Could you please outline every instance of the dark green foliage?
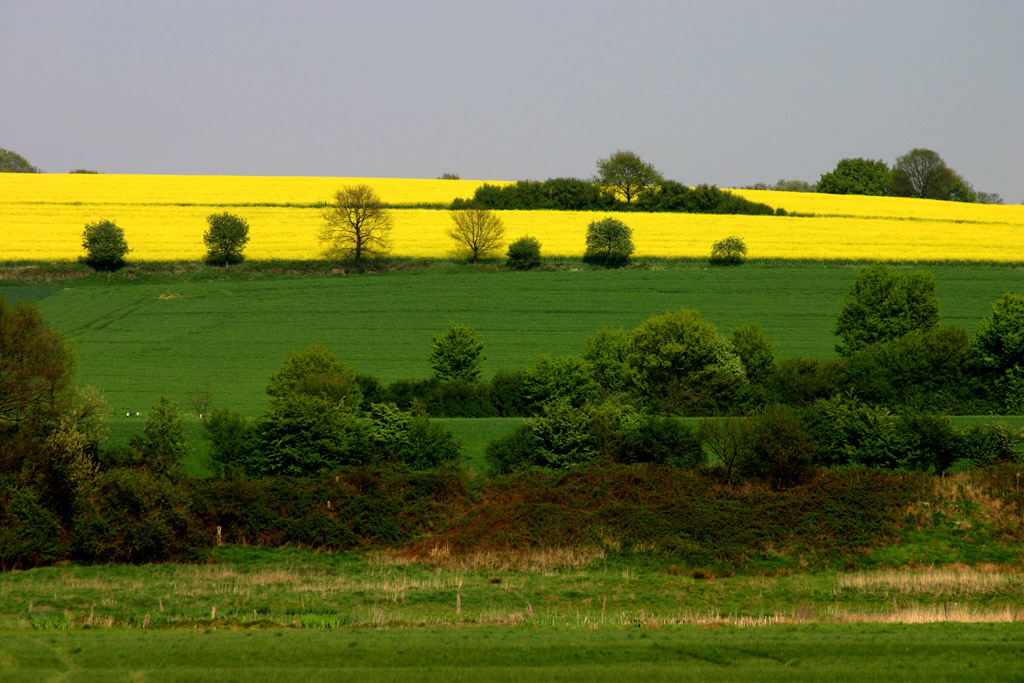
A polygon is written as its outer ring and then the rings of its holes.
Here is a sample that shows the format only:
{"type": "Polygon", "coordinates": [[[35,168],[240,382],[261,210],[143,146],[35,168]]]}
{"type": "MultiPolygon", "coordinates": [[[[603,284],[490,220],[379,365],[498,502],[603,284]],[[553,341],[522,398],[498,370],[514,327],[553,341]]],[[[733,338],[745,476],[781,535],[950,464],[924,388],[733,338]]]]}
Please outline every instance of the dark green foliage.
{"type": "Polygon", "coordinates": [[[883,407],[869,405],[854,398],[837,396],[816,402],[808,412],[806,418],[808,430],[818,445],[814,463],[826,466],[855,465],[871,467],[896,468],[905,466],[902,439],[895,420],[889,410],[883,407]]]}
{"type": "Polygon", "coordinates": [[[821,176],[817,185],[817,191],[822,193],[837,194],[850,194],[880,196],[888,194],[890,173],[888,166],[881,160],[871,160],[860,158],[848,158],[840,160],[834,170],[821,176]]]}
{"type": "Polygon", "coordinates": [[[769,401],[796,406],[806,406],[819,399],[827,398],[836,394],[839,390],[846,371],[846,359],[821,360],[816,358],[799,357],[779,360],[765,382],[766,397],[769,401]]]}
{"type": "Polygon", "coordinates": [[[773,215],[776,210],[765,204],[751,201],[715,186],[701,185],[691,188],[675,181],[664,181],[657,190],[641,197],[636,204],[637,210],[653,212],[672,212],[757,215],[773,215]]]}
{"type": "Polygon", "coordinates": [[[249,227],[246,220],[238,216],[225,212],[220,214],[213,214],[206,218],[209,226],[204,236],[204,243],[207,249],[207,261],[212,264],[227,266],[234,263],[240,263],[244,258],[243,251],[245,246],[249,241],[249,227]]]}
{"type": "Polygon", "coordinates": [[[314,344],[301,351],[286,353],[286,359],[281,368],[270,376],[266,390],[269,395],[275,398],[282,398],[299,394],[334,404],[339,404],[349,409],[353,409],[359,406],[362,399],[354,368],[339,362],[334,353],[322,344],[314,344]]]}
{"type": "Polygon", "coordinates": [[[70,411],[74,393],[71,383],[74,363],[72,355],[62,339],[42,318],[36,306],[29,302],[20,302],[13,308],[8,307],[5,298],[0,294],[0,472],[19,472],[24,464],[39,452],[63,415],[70,411]]]}
{"type": "Polygon", "coordinates": [[[640,395],[649,400],[658,402],[664,411],[685,414],[705,414],[716,411],[722,402],[727,402],[745,380],[741,361],[732,350],[729,342],[720,336],[714,326],[702,319],[697,311],[690,309],[680,310],[648,318],[634,331],[628,359],[633,379],[640,395]]]}
{"type": "Polygon", "coordinates": [[[742,363],[748,380],[755,383],[764,383],[771,375],[775,366],[775,352],[773,343],[760,323],[755,322],[742,325],[733,329],[731,340],[732,347],[742,363]]]}
{"type": "Polygon", "coordinates": [[[983,367],[1001,376],[1016,367],[1024,368],[1024,295],[1007,293],[993,304],[991,314],[979,322],[973,344],[983,367]]]}
{"type": "Polygon", "coordinates": [[[989,465],[994,463],[1019,462],[1024,459],[1021,452],[1021,445],[1024,441],[1024,432],[1005,423],[999,422],[988,422],[969,427],[963,431],[963,450],[961,454],[963,458],[972,462],[977,465],[989,465]]]}
{"type": "Polygon", "coordinates": [[[11,173],[38,173],[40,170],[33,166],[23,157],[15,152],[6,149],[0,148],[0,173],[10,172],[11,173]]]}
{"type": "Polygon", "coordinates": [[[726,479],[731,481],[735,472],[753,457],[754,435],[754,421],[746,417],[719,417],[702,419],[697,430],[697,438],[703,443],[725,471],[726,479]]]}
{"type": "Polygon", "coordinates": [[[944,473],[954,462],[966,456],[964,436],[948,417],[908,410],[896,418],[896,430],[899,435],[903,452],[901,459],[903,466],[927,472],[944,473]]]}
{"type": "Polygon", "coordinates": [[[976,194],[967,182],[947,165],[938,153],[928,149],[915,148],[897,159],[890,176],[890,187],[893,195],[919,198],[973,202],[977,200],[976,194]]]}
{"type": "Polygon", "coordinates": [[[742,474],[764,480],[777,490],[805,483],[812,476],[817,447],[797,413],[787,406],[774,405],[767,408],[753,419],[751,434],[752,444],[747,458],[740,463],[740,470],[742,474]]]}
{"type": "Polygon", "coordinates": [[[12,478],[0,474],[0,571],[29,568],[49,564],[63,557],[66,551],[61,526],[57,517],[42,505],[38,492],[33,488],[17,485],[12,478]]]}
{"type": "Polygon", "coordinates": [[[538,442],[531,425],[525,423],[517,426],[506,434],[488,443],[485,449],[485,457],[492,472],[496,474],[505,474],[522,468],[527,465],[532,463],[537,448],[538,442]]]}
{"type": "Polygon", "coordinates": [[[203,419],[204,436],[211,441],[210,453],[213,469],[219,476],[228,477],[244,471],[244,465],[251,451],[255,448],[253,428],[244,415],[230,410],[215,408],[203,419]]]}
{"type": "Polygon", "coordinates": [[[76,520],[75,557],[85,560],[99,562],[140,563],[174,561],[195,561],[212,543],[214,536],[203,527],[203,499],[187,481],[174,481],[161,474],[139,469],[115,468],[99,475],[96,486],[97,490],[93,508],[80,513],[76,520]]]}
{"type": "Polygon", "coordinates": [[[142,437],[134,437],[130,444],[133,454],[133,459],[139,467],[157,474],[168,474],[178,471],[188,451],[188,445],[185,434],[183,419],[176,404],[165,397],[161,397],[159,402],[152,407],[144,425],[142,437]]]}
{"type": "Polygon", "coordinates": [[[747,250],[745,243],[742,238],[731,236],[719,241],[715,242],[712,248],[710,261],[711,265],[722,266],[740,265],[745,261],[747,250]]]}
{"type": "Polygon", "coordinates": [[[515,270],[529,270],[538,267],[541,262],[540,252],[541,248],[541,244],[535,237],[529,236],[524,236],[512,242],[508,248],[506,265],[515,270]]]}
{"type": "Polygon", "coordinates": [[[363,464],[367,462],[368,452],[367,426],[364,420],[337,404],[332,404],[305,394],[293,394],[275,400],[257,423],[255,429],[257,447],[244,465],[245,472],[253,476],[283,475],[292,476],[312,475],[346,465],[363,464]]]}
{"type": "Polygon", "coordinates": [[[943,326],[923,331],[913,330],[894,340],[867,345],[848,357],[841,386],[864,401],[896,408],[908,407],[920,410],[943,411],[963,411],[977,405],[983,397],[983,392],[971,370],[971,350],[969,337],[963,328],[952,326],[943,326]]]}
{"type": "Polygon", "coordinates": [[[563,402],[576,407],[580,407],[597,398],[601,392],[601,386],[593,379],[591,370],[586,361],[580,356],[570,356],[554,357],[543,355],[534,358],[526,368],[522,383],[526,398],[534,406],[550,403],[563,402]]]}
{"type": "Polygon", "coordinates": [[[632,380],[629,359],[632,342],[633,332],[622,328],[603,328],[586,339],[583,357],[588,364],[593,378],[603,390],[613,393],[626,392],[632,385],[632,380]]]}
{"type": "Polygon", "coordinates": [[[446,330],[432,339],[429,360],[436,376],[443,381],[459,380],[473,382],[479,379],[481,372],[481,364],[485,359],[479,333],[471,325],[450,323],[446,330]]]}
{"type": "Polygon", "coordinates": [[[527,395],[527,370],[519,370],[498,370],[490,382],[490,399],[496,415],[505,417],[518,416],[525,416],[531,414],[531,403],[527,395]]]}
{"type": "Polygon", "coordinates": [[[920,271],[904,274],[883,265],[876,265],[859,270],[838,317],[835,332],[843,341],[835,347],[840,354],[848,355],[870,344],[892,340],[914,330],[924,331],[936,327],[940,317],[935,278],[929,271],[920,271]]]}
{"type": "Polygon", "coordinates": [[[125,238],[123,229],[111,221],[106,220],[86,225],[83,234],[83,247],[87,252],[82,261],[93,269],[103,271],[116,271],[125,265],[125,256],[131,251],[125,238]]]}
{"type": "Polygon", "coordinates": [[[472,198],[467,200],[456,199],[451,206],[452,211],[475,207],[481,207],[494,210],[564,210],[583,211],[610,210],[616,205],[615,199],[602,193],[600,187],[587,181],[570,178],[557,178],[541,182],[523,180],[501,187],[485,183],[477,188],[472,198]]]}
{"type": "Polygon", "coordinates": [[[399,409],[393,404],[374,404],[369,415],[370,422],[369,433],[374,462],[396,463],[419,470],[455,464],[461,457],[461,445],[449,430],[423,416],[414,416],[399,409]]]}
{"type": "Polygon", "coordinates": [[[620,267],[626,264],[634,250],[632,239],[632,230],[624,223],[611,217],[591,222],[588,226],[586,236],[586,247],[583,259],[586,263],[601,265],[608,268],[620,267]]]}

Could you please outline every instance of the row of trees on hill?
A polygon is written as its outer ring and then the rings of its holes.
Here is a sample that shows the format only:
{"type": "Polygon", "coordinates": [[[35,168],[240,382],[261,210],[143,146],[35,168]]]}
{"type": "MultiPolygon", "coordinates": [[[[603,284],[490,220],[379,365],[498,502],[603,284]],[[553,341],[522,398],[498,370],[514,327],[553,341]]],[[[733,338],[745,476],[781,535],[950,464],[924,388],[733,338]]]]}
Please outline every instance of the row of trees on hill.
{"type": "Polygon", "coordinates": [[[785,215],[784,210],[748,200],[714,186],[702,185],[692,188],[665,178],[650,164],[631,151],[620,150],[606,158],[597,160],[597,175],[590,179],[558,178],[541,181],[522,180],[502,187],[486,183],[477,188],[472,198],[454,200],[451,209],[480,208],[503,210],[635,211],[770,215],[785,215]]]}
{"type": "Polygon", "coordinates": [[[916,148],[897,158],[892,168],[883,161],[860,158],[846,158],[839,161],[834,170],[824,173],[815,184],[794,180],[780,180],[774,186],[758,185],[752,189],[764,189],[878,196],[890,196],[986,203],[1004,203],[998,194],[982,192],[974,189],[971,184],[949,166],[937,152],[923,148],[916,148]]]}

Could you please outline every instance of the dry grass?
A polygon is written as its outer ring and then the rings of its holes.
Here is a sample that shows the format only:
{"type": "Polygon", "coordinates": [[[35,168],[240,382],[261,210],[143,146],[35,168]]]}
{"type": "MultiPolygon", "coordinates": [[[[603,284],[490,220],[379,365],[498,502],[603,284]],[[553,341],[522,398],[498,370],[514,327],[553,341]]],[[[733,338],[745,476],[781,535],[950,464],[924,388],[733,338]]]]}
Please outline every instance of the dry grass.
{"type": "Polygon", "coordinates": [[[989,571],[962,566],[925,570],[894,570],[840,574],[837,581],[838,588],[867,593],[879,593],[901,595],[920,595],[976,598],[1006,592],[1018,592],[1024,600],[1024,574],[989,571]]]}
{"type": "Polygon", "coordinates": [[[534,548],[523,550],[484,550],[466,553],[453,553],[450,544],[442,543],[432,547],[424,553],[412,552],[406,550],[388,551],[373,556],[373,561],[385,564],[404,565],[414,561],[450,570],[465,571],[481,570],[538,573],[547,573],[570,567],[582,567],[606,557],[606,551],[596,546],[557,548],[534,548]]]}

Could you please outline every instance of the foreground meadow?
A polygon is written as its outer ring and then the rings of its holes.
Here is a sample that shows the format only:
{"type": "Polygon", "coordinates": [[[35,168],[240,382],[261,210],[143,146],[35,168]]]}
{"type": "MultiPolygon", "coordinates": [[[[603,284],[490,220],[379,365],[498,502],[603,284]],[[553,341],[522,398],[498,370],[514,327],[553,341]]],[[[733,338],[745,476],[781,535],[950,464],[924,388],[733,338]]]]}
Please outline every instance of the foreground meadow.
{"type": "MultiPolygon", "coordinates": [[[[454,244],[445,233],[451,222],[444,207],[457,197],[468,197],[482,181],[349,178],[281,178],[265,177],[6,174],[0,181],[0,211],[3,242],[0,261],[73,260],[82,254],[81,235],[84,224],[109,218],[123,228],[132,251],[129,260],[199,260],[205,254],[202,239],[208,215],[226,210],[249,221],[251,241],[245,253],[252,259],[317,259],[322,251],[316,236],[322,222],[320,207],[343,185],[364,181],[374,187],[385,202],[395,206],[392,238],[396,257],[437,258],[451,255],[454,244]]],[[[927,200],[737,190],[739,195],[786,210],[795,216],[754,216],[630,213],[619,216],[632,227],[637,257],[707,257],[714,242],[733,234],[745,239],[753,259],[1019,262],[1023,258],[1016,245],[1024,220],[1024,207],[965,204],[927,200]]],[[[579,257],[583,252],[586,226],[605,214],[591,212],[537,211],[501,211],[509,241],[528,234],[539,239],[547,256],[579,257]]]]}
{"type": "Polygon", "coordinates": [[[839,572],[785,576],[744,576],[717,578],[621,558],[610,562],[548,551],[523,558],[520,569],[483,557],[462,565],[405,564],[391,557],[223,547],[212,564],[123,567],[64,566],[0,574],[0,678],[12,681],[67,680],[323,680],[627,680],[640,676],[655,680],[840,680],[889,678],[897,666],[902,680],[1018,680],[1024,669],[1019,629],[1024,580],[1020,574],[962,568],[839,572]]]}
{"type": "Polygon", "coordinates": [[[0,673],[5,681],[281,681],[615,681],[786,681],[897,680],[906,681],[1019,681],[1024,669],[1017,625],[870,625],[827,626],[803,625],[763,629],[686,626],[655,630],[631,628],[449,628],[417,630],[276,631],[226,630],[155,631],[127,630],[60,633],[6,633],[0,641],[0,673]]]}

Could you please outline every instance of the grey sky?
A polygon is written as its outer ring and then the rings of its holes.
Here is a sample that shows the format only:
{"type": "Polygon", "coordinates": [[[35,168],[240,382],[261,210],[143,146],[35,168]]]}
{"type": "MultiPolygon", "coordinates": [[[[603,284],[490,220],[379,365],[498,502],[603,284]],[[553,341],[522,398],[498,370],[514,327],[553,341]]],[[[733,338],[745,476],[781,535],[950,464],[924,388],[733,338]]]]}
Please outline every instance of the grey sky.
{"type": "Polygon", "coordinates": [[[815,181],[845,156],[893,160],[913,147],[931,147],[978,189],[1001,194],[1008,203],[1024,201],[1024,4],[1021,0],[819,1],[652,1],[562,0],[497,2],[364,0],[358,2],[173,0],[0,0],[0,147],[15,150],[47,172],[86,168],[112,173],[226,174],[434,177],[447,170],[466,178],[509,179],[590,176],[597,158],[619,149],[634,150],[669,177],[685,182],[737,186],[786,178],[815,181]]]}

